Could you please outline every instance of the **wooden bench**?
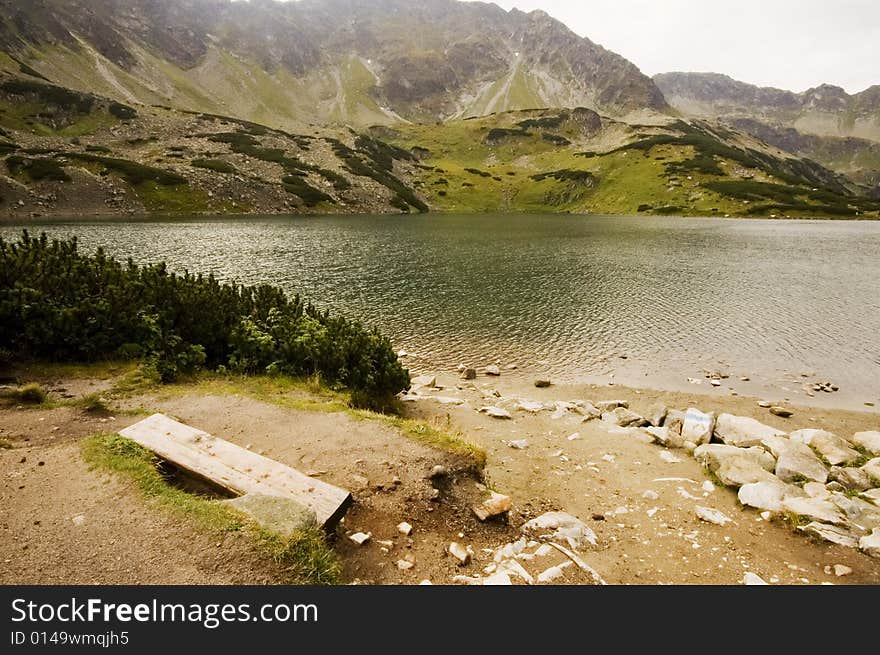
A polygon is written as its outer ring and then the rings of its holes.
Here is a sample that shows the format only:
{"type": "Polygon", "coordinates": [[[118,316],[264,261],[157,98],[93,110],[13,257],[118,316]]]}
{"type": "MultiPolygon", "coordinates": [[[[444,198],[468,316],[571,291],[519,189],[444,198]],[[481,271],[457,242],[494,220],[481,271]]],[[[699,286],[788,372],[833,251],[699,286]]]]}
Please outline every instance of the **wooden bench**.
{"type": "Polygon", "coordinates": [[[120,435],[134,441],[175,466],[240,496],[249,494],[288,499],[314,513],[317,524],[330,532],[343,517],[352,502],[351,494],[346,490],[308,476],[288,466],[186,425],[161,414],[154,415],[120,431],[120,435]]]}

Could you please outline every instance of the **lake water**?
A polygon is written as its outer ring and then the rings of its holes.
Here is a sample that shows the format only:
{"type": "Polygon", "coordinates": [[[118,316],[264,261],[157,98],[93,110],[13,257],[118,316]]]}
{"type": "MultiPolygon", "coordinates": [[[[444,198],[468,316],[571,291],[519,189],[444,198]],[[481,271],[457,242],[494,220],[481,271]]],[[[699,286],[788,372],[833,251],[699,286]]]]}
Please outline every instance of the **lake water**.
{"type": "MultiPolygon", "coordinates": [[[[744,392],[761,393],[771,389],[801,400],[804,380],[830,380],[842,388],[836,399],[857,406],[880,397],[880,222],[861,222],[608,217],[553,215],[429,215],[425,216],[306,217],[31,223],[28,229],[60,237],[78,235],[84,250],[103,246],[109,254],[143,263],[166,260],[173,269],[214,274],[225,280],[272,283],[377,326],[414,357],[408,361],[414,369],[517,363],[519,376],[546,373],[561,382],[609,380],[644,386],[693,390],[686,378],[703,378],[704,369],[731,374],[729,384],[744,392]],[[751,383],[739,383],[739,376],[750,376],[751,383]]],[[[2,238],[16,238],[22,226],[0,225],[2,238]]]]}

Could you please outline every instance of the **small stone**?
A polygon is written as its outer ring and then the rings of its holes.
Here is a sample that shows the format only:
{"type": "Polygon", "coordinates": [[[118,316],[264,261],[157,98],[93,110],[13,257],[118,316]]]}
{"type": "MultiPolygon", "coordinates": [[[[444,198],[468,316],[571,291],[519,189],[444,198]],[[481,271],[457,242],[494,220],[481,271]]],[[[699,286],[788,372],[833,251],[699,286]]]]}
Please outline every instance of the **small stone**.
{"type": "Polygon", "coordinates": [[[508,410],[494,406],[485,406],[477,410],[481,413],[484,413],[493,418],[499,419],[508,420],[512,419],[512,416],[508,410]]]}
{"type": "Polygon", "coordinates": [[[835,564],[833,567],[834,575],[838,577],[843,577],[849,575],[853,572],[853,569],[845,565],[839,564],[835,564]]]}
{"type": "Polygon", "coordinates": [[[358,545],[362,545],[368,541],[369,541],[372,535],[370,532],[366,533],[362,532],[358,532],[349,536],[349,539],[358,545]]]}
{"type": "Polygon", "coordinates": [[[413,530],[413,526],[407,522],[402,522],[397,525],[398,532],[406,536],[410,536],[413,530]]]}
{"type": "Polygon", "coordinates": [[[762,408],[768,408],[772,407],[772,403],[768,401],[758,401],[757,405],[762,408]]]}
{"type": "Polygon", "coordinates": [[[80,514],[73,516],[71,520],[75,526],[80,526],[84,524],[86,518],[84,514],[80,514]]]}
{"type": "Polygon", "coordinates": [[[449,475],[449,471],[448,468],[442,465],[435,465],[432,469],[429,475],[429,479],[433,479],[445,477],[449,475]]]}
{"type": "Polygon", "coordinates": [[[451,542],[448,548],[448,551],[451,556],[457,560],[459,566],[466,566],[471,560],[472,554],[468,549],[456,542],[451,542]]]}
{"type": "Polygon", "coordinates": [[[769,412],[774,415],[783,418],[789,418],[793,415],[793,411],[783,407],[779,406],[771,406],[769,412]]]}
{"type": "Polygon", "coordinates": [[[465,380],[472,380],[476,379],[477,375],[476,369],[470,367],[466,367],[461,373],[461,378],[465,380]]]}
{"type": "Polygon", "coordinates": [[[543,378],[542,379],[538,379],[534,381],[534,386],[538,388],[547,388],[551,386],[552,382],[549,379],[543,378]]]}
{"type": "Polygon", "coordinates": [[[485,368],[486,375],[492,376],[496,377],[502,375],[499,367],[495,365],[490,365],[485,368]]]}
{"type": "Polygon", "coordinates": [[[396,562],[397,568],[402,571],[411,569],[414,567],[414,563],[406,560],[401,559],[396,562]]]}
{"type": "Polygon", "coordinates": [[[756,586],[769,585],[761,577],[754,573],[750,572],[745,572],[743,579],[742,584],[748,586],[756,586]]]}
{"type": "Polygon", "coordinates": [[[511,498],[508,496],[494,492],[490,492],[490,498],[484,501],[481,505],[473,507],[474,512],[480,521],[485,521],[489,518],[503,514],[511,510],[512,505],[511,498]]]}
{"type": "Polygon", "coordinates": [[[536,518],[529,521],[522,526],[523,534],[537,538],[567,543],[572,549],[577,550],[586,544],[596,546],[596,534],[581,521],[568,513],[556,511],[545,513],[536,518]]]}
{"type": "Polygon", "coordinates": [[[732,519],[721,512],[717,510],[701,506],[697,506],[695,510],[697,517],[703,521],[724,527],[728,523],[732,522],[732,519]]]}
{"type": "Polygon", "coordinates": [[[529,443],[525,438],[520,440],[513,440],[508,443],[509,447],[515,449],[520,450],[524,449],[528,447],[529,443]]]}

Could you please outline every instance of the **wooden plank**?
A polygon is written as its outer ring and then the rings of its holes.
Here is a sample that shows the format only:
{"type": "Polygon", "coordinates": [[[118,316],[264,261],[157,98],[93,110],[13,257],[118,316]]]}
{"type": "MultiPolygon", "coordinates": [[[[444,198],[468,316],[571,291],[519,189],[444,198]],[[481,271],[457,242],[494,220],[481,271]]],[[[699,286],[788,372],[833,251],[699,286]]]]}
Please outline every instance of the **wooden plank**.
{"type": "Polygon", "coordinates": [[[160,457],[194,474],[209,480],[237,494],[255,493],[287,497],[314,511],[319,525],[329,530],[342,518],[352,501],[351,494],[347,491],[323,481],[311,478],[288,466],[159,414],[155,414],[119,432],[123,436],[129,438],[154,452],[160,457]]]}

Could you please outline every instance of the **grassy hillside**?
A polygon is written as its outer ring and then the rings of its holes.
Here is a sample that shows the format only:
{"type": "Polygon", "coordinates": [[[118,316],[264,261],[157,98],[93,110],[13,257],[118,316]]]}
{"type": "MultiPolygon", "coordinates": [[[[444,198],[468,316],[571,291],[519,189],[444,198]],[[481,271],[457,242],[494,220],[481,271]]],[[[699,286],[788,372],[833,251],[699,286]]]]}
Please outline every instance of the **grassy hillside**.
{"type": "MultiPolygon", "coordinates": [[[[736,131],[705,122],[635,125],[607,118],[587,109],[518,111],[443,123],[379,125],[361,133],[350,128],[308,126],[294,132],[211,113],[181,111],[166,107],[129,104],[56,86],[34,76],[0,76],[0,216],[27,217],[51,214],[122,215],[153,213],[319,213],[482,212],[486,211],[821,217],[876,217],[880,204],[862,195],[857,185],[808,160],[788,156],[736,131]]],[[[340,92],[340,103],[366,107],[356,92],[340,92]]],[[[370,73],[363,62],[352,61],[360,76],[370,73]]]]}
{"type": "Polygon", "coordinates": [[[438,125],[398,126],[390,136],[395,144],[421,154],[415,185],[441,211],[558,211],[580,213],[717,215],[744,216],[877,216],[878,203],[858,195],[852,183],[808,160],[798,159],[771,149],[749,137],[709,123],[676,121],[666,126],[633,126],[600,118],[587,111],[549,110],[516,112],[438,125]]]}

